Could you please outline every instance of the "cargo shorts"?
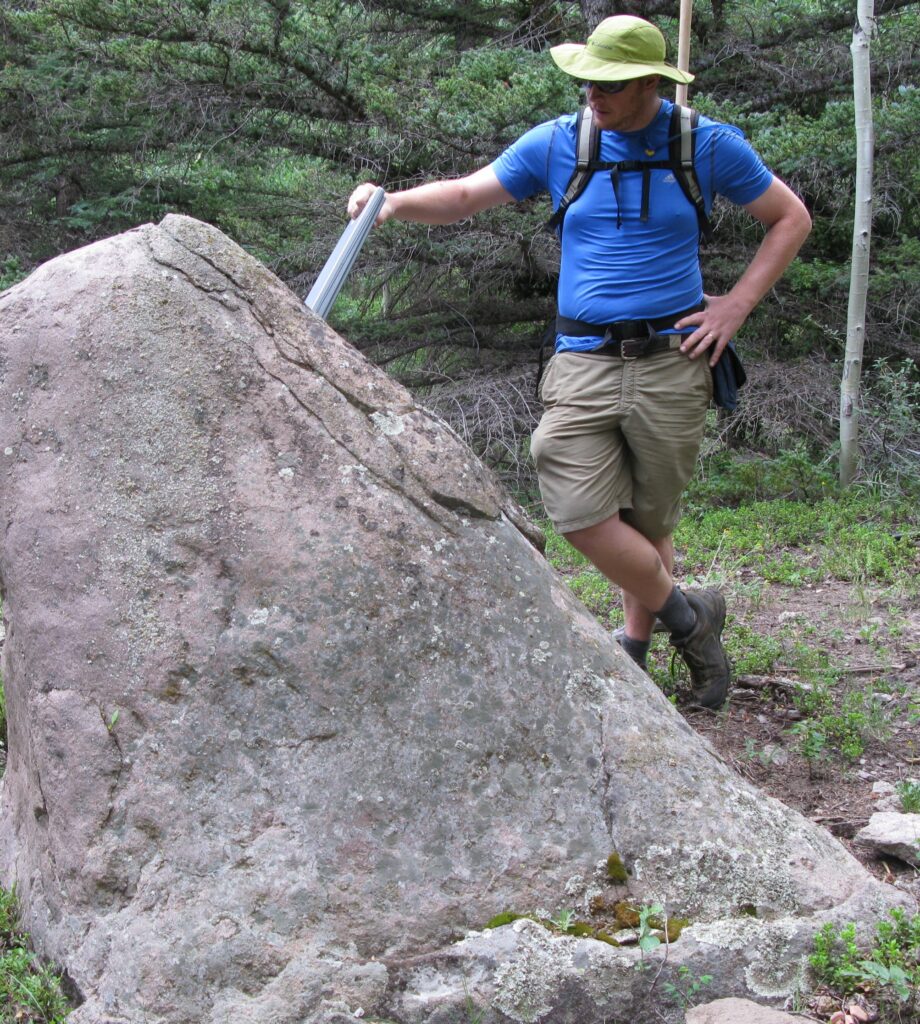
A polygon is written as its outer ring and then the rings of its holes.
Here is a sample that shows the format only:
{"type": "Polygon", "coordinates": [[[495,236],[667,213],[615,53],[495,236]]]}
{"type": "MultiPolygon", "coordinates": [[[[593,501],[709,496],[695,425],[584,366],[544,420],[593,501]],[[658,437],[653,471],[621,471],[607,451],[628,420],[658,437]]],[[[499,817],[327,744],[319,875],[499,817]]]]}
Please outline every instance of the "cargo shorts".
{"type": "Polygon", "coordinates": [[[545,411],[530,443],[545,508],[556,529],[563,534],[595,525],[617,513],[652,541],[672,533],[679,520],[681,494],[694,472],[712,395],[712,376],[705,356],[692,360],[676,348],[637,358],[592,353],[562,352],[552,358],[540,387],[545,411]]]}

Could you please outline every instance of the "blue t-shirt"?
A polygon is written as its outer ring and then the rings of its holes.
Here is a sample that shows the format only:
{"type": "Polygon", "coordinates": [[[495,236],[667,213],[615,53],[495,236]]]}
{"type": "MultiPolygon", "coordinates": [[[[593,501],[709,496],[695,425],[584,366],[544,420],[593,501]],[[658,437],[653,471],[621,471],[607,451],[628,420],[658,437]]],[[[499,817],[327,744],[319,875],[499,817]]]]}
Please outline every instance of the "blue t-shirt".
{"type": "MultiPolygon", "coordinates": [[[[558,295],[559,311],[563,316],[595,324],[663,317],[690,308],[703,300],[703,285],[698,252],[699,233],[697,214],[669,169],[651,170],[648,221],[641,222],[642,172],[621,172],[616,194],[609,171],[595,171],[582,195],[568,208],[564,223],[558,295]]],[[[491,165],[502,186],[519,201],[548,189],[556,209],[576,166],[576,117],[573,113],[535,127],[511,146],[491,165]]],[[[738,128],[701,117],[696,132],[695,168],[708,213],[716,192],[742,206],[760,197],[772,183],[772,176],[738,128]]],[[[657,116],[645,129],[635,132],[600,131],[600,161],[667,161],[670,114],[674,104],[663,98],[657,116]]],[[[598,346],[601,338],[557,336],[557,350],[587,350],[598,346]]]]}

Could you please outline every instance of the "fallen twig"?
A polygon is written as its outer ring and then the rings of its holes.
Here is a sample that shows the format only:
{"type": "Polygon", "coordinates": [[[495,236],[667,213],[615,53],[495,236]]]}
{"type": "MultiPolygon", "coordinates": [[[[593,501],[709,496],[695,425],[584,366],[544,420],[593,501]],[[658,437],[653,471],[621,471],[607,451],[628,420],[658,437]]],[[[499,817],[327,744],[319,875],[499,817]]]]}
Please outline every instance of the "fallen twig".
{"type": "Polygon", "coordinates": [[[801,689],[802,685],[790,679],[776,676],[742,675],[735,679],[736,686],[749,689],[765,689],[769,688],[781,690],[789,693],[793,693],[801,689]]]}
{"type": "Polygon", "coordinates": [[[913,663],[907,663],[902,665],[877,665],[848,668],[839,669],[840,673],[853,675],[858,674],[869,674],[877,672],[882,673],[896,671],[903,671],[908,668],[913,667],[913,663]]]}

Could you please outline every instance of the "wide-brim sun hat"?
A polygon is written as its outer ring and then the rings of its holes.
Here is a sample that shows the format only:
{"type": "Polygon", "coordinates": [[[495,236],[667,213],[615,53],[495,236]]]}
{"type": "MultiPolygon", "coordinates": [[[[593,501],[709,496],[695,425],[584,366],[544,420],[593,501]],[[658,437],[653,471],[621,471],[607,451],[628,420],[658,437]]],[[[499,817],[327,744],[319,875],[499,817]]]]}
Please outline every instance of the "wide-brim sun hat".
{"type": "Polygon", "coordinates": [[[550,49],[551,56],[562,71],[576,78],[588,81],[621,81],[656,74],[680,83],[690,83],[695,76],[666,63],[666,42],[658,27],[643,19],[628,15],[617,15],[605,19],[595,28],[585,44],[568,43],[555,46],[550,49]]]}

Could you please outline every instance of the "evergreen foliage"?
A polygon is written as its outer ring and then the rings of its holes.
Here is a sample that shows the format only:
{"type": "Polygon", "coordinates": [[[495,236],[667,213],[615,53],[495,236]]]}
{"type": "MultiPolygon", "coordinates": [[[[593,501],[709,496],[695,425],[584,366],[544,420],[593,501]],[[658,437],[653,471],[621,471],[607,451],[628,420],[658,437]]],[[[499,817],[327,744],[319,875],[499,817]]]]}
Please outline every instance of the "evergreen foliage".
{"type": "MultiPolygon", "coordinates": [[[[344,226],[346,197],[357,182],[371,179],[393,189],[482,167],[528,127],[577,107],[578,89],[547,57],[549,44],[580,38],[616,4],[538,0],[373,0],[9,0],[0,11],[0,282],[7,285],[29,268],[57,253],[177,210],[214,223],[249,249],[305,295],[344,226]]],[[[854,139],[850,58],[851,6],[836,0],[710,0],[694,5],[691,101],[705,113],[740,124],[772,167],[802,194],[815,216],[815,231],[793,268],[744,329],[743,346],[776,358],[842,354],[853,211],[854,139]]],[[[373,234],[331,319],[353,342],[414,386],[439,391],[447,381],[528,360],[554,310],[556,240],[540,229],[549,212],[545,201],[498,208],[460,225],[434,228],[393,223],[373,234]]],[[[906,0],[878,0],[879,35],[872,46],[878,146],[866,361],[917,356],[920,348],[920,179],[918,57],[910,42],[920,31],[920,4],[906,0]]],[[[760,239],[760,227],[728,207],[717,210],[718,239],[703,253],[709,291],[729,289],[760,239]]],[[[658,22],[676,53],[677,1],[637,0],[631,9],[658,22]]]]}

